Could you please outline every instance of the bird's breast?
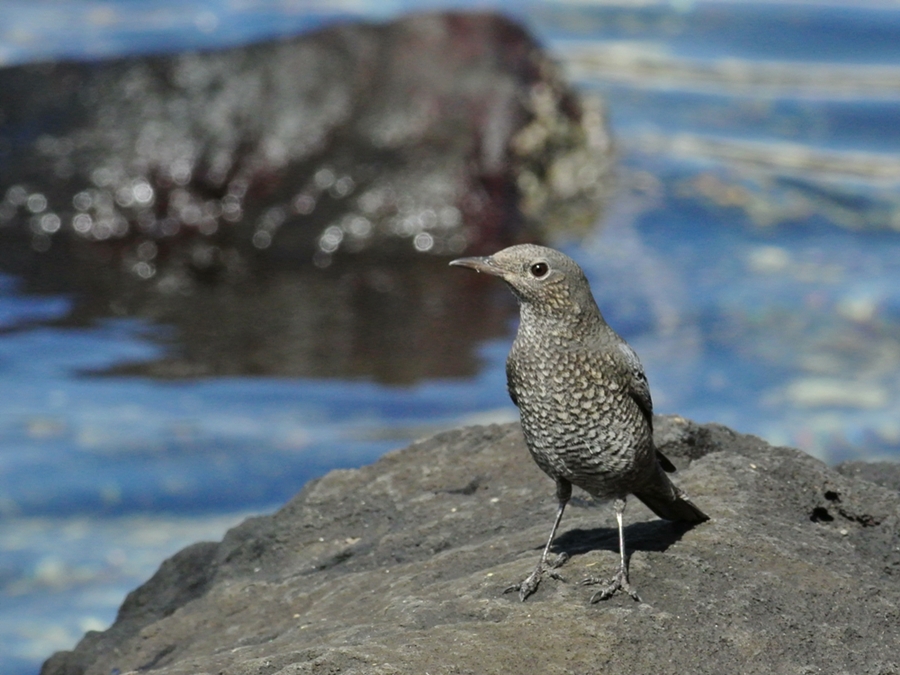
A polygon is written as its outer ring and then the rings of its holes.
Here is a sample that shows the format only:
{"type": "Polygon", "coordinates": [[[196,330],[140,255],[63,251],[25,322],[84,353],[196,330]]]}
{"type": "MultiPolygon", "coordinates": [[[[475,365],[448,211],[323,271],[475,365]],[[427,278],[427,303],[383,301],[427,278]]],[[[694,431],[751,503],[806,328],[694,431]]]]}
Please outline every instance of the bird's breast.
{"type": "Polygon", "coordinates": [[[537,464],[551,476],[564,478],[596,494],[608,494],[607,484],[614,484],[633,470],[642,455],[653,451],[649,427],[640,409],[626,389],[611,360],[595,355],[588,360],[571,351],[551,355],[533,349],[525,353],[514,348],[507,363],[508,387],[520,410],[522,426],[529,449],[537,464]]]}

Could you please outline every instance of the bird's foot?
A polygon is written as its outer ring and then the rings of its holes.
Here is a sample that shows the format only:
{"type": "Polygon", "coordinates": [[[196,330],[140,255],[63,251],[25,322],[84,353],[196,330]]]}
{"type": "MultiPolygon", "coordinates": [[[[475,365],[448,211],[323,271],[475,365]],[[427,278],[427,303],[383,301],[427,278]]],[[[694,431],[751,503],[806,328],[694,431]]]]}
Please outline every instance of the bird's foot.
{"type": "Polygon", "coordinates": [[[504,594],[517,591],[520,601],[524,602],[526,599],[536,591],[545,572],[551,578],[565,582],[565,579],[558,573],[554,571],[565,563],[569,558],[568,553],[560,553],[555,560],[545,569],[543,558],[538,564],[530,575],[520,583],[510,586],[504,590],[504,594]]]}
{"type": "Polygon", "coordinates": [[[527,598],[537,590],[543,574],[543,568],[540,563],[527,578],[518,584],[512,585],[504,590],[504,594],[517,591],[520,601],[524,602],[527,598]]]}
{"type": "Polygon", "coordinates": [[[627,573],[625,569],[620,567],[615,576],[609,581],[593,577],[589,577],[578,583],[581,585],[590,585],[603,584],[602,588],[592,595],[590,599],[591,604],[611,598],[617,591],[623,591],[633,598],[637,602],[641,601],[637,591],[629,584],[627,573]]]}

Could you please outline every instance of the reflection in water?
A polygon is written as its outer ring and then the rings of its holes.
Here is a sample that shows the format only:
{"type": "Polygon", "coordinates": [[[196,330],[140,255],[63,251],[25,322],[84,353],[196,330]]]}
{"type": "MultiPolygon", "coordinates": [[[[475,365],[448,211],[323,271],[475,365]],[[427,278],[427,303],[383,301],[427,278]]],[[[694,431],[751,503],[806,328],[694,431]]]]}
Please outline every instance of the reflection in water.
{"type": "Polygon", "coordinates": [[[514,303],[504,295],[481,290],[482,279],[468,280],[447,273],[445,258],[414,256],[405,261],[345,255],[323,270],[314,266],[259,272],[230,283],[194,284],[185,292],[163,292],[143,284],[133,284],[133,292],[124,298],[119,280],[112,276],[104,286],[95,285],[83,304],[77,302],[66,323],[80,325],[101,317],[112,307],[125,314],[144,318],[176,329],[160,338],[169,348],[161,361],[120,365],[105,371],[109,374],[138,374],[164,378],[223,376],[272,376],[365,379],[394,384],[409,384],[425,379],[474,376],[478,370],[475,354],[480,343],[507,333],[514,303]]]}

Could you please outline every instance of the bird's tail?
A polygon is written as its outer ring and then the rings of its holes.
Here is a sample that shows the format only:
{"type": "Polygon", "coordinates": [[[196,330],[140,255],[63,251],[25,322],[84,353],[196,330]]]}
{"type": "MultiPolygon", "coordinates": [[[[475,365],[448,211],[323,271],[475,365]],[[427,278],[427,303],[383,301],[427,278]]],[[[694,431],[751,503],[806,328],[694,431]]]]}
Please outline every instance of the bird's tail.
{"type": "Polygon", "coordinates": [[[707,521],[709,517],[694,504],[682,490],[672,484],[666,476],[669,490],[657,490],[637,491],[633,494],[652,510],[659,517],[667,520],[695,524],[707,521]]]}

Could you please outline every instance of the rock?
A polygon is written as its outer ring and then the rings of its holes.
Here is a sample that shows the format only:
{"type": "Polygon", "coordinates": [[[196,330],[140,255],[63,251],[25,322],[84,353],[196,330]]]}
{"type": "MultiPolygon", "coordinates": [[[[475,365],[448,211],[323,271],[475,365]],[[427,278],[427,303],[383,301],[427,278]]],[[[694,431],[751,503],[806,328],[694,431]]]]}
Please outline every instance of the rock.
{"type": "Polygon", "coordinates": [[[160,345],[160,357],[103,371],[166,378],[217,376],[361,377],[391,383],[473,375],[482,341],[505,334],[516,305],[478,281],[447,273],[446,258],[464,250],[490,252],[519,240],[539,240],[553,230],[578,231],[593,225],[609,190],[612,150],[601,104],[579,98],[525,28],[497,14],[420,14],[382,25],[345,24],[296,38],[216,51],[81,63],[34,64],[0,70],[0,271],[23,279],[21,293],[64,294],[73,306],[57,323],[87,327],[110,318],[135,318],[165,329],[146,331],[146,338],[160,345]]]}
{"type": "Polygon", "coordinates": [[[0,225],[25,236],[35,250],[46,251],[61,239],[104,251],[134,277],[147,280],[173,268],[203,275],[240,270],[260,254],[326,265],[335,252],[372,250],[391,255],[425,252],[450,255],[469,249],[493,250],[518,239],[539,237],[544,221],[562,229],[592,226],[609,187],[611,147],[601,106],[582,104],[532,37],[519,25],[497,14],[420,14],[385,24],[343,24],[300,37],[219,51],[125,58],[101,62],[32,64],[0,70],[0,225]]]}
{"type": "Polygon", "coordinates": [[[659,519],[633,499],[626,514],[632,578],[645,601],[639,604],[622,595],[594,606],[587,603],[592,591],[573,583],[588,574],[615,570],[617,545],[612,511],[575,498],[555,545],[573,556],[561,570],[568,583],[547,580],[525,604],[502,590],[533,566],[554,509],[553,486],[527,456],[518,425],[472,427],[439,434],[360,469],[335,471],[308,485],[277,514],[250,519],[228,533],[220,544],[197,544],[172,557],[146,584],[129,595],[109,631],[88,634],[73,652],[58,652],[44,664],[43,675],[107,674],[152,670],[156,673],[479,673],[502,672],[583,673],[897,673],[900,666],[900,498],[895,492],[837,472],[798,450],[776,447],[716,425],[699,426],[679,417],[656,418],[658,443],[680,467],[677,480],[713,519],[687,532],[659,519]]]}
{"type": "Polygon", "coordinates": [[[848,461],[840,464],[835,467],[837,471],[845,475],[863,479],[884,487],[900,492],[900,463],[883,461],[876,462],[854,461],[848,461]]]}

